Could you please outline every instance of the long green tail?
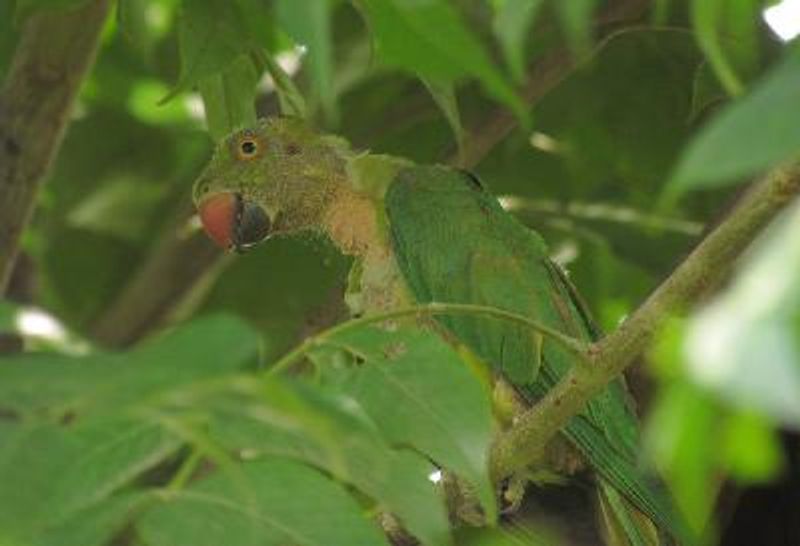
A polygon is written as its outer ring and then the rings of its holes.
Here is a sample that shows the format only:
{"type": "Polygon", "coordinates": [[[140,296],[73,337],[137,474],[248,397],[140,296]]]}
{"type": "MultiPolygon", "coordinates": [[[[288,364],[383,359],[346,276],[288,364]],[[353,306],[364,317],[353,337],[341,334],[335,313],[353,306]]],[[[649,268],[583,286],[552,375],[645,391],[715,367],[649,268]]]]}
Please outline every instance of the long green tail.
{"type": "MultiPolygon", "coordinates": [[[[660,527],[669,530],[680,543],[690,544],[695,543],[682,517],[675,513],[673,504],[661,486],[645,476],[641,470],[629,462],[627,458],[615,452],[602,435],[595,427],[584,421],[580,416],[573,419],[563,432],[583,454],[592,462],[592,466],[599,475],[600,488],[606,488],[610,486],[626,498],[633,506],[624,506],[628,510],[639,510],[660,527]]],[[[616,511],[618,516],[621,508],[617,506],[616,511]]],[[[631,544],[636,544],[636,540],[631,540],[631,544]]],[[[609,496],[608,492],[604,492],[605,497],[609,496]]]]}

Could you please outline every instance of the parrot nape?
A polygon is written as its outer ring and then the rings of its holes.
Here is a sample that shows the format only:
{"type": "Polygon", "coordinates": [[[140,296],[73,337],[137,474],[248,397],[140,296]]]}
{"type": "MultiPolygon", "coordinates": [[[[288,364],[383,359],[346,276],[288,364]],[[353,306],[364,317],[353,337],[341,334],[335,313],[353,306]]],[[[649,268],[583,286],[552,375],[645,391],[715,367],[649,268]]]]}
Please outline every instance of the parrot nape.
{"type": "MultiPolygon", "coordinates": [[[[315,132],[299,118],[281,117],[259,120],[255,126],[235,132],[219,143],[212,159],[194,185],[194,198],[203,226],[211,238],[226,249],[242,250],[272,236],[312,231],[330,238],[340,251],[357,259],[346,300],[355,314],[373,313],[415,303],[469,303],[496,307],[529,317],[581,340],[595,340],[599,335],[578,295],[558,265],[551,262],[543,239],[508,214],[471,173],[443,166],[422,166],[401,158],[353,151],[344,139],[315,132]]],[[[684,537],[683,527],[664,492],[637,467],[638,425],[622,378],[615,380],[562,430],[573,451],[594,470],[606,535],[613,544],[658,544],[662,537],[684,537]]],[[[533,404],[573,366],[574,357],[557,343],[523,327],[478,316],[438,316],[437,323],[490,367],[496,380],[510,385],[527,404],[533,404]]]]}

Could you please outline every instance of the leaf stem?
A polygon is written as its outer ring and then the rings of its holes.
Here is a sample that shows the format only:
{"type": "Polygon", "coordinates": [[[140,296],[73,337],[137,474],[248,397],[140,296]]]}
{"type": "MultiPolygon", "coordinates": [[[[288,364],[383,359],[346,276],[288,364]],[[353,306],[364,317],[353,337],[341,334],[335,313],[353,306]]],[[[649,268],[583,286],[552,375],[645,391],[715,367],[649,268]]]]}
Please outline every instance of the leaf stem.
{"type": "Polygon", "coordinates": [[[175,474],[169,482],[166,488],[167,490],[172,492],[181,490],[192,476],[203,458],[201,451],[197,449],[193,449],[189,455],[182,463],[175,474]]]}
{"type": "Polygon", "coordinates": [[[264,375],[268,376],[283,372],[304,356],[315,347],[325,342],[327,338],[333,337],[347,331],[368,325],[411,316],[428,316],[450,314],[473,315],[485,316],[520,324],[552,339],[577,356],[581,362],[589,362],[588,350],[589,344],[567,335],[538,321],[516,313],[493,307],[474,304],[433,302],[428,304],[410,306],[357,318],[339,324],[303,341],[300,345],[285,355],[266,371],[264,375]]]}

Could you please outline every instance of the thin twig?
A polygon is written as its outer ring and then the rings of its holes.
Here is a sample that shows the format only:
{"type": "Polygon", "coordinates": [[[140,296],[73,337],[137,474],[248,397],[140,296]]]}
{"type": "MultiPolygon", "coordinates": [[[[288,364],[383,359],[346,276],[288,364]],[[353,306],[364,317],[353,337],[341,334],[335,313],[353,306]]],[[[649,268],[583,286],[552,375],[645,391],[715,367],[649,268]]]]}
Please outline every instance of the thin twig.
{"type": "Polygon", "coordinates": [[[621,327],[594,345],[590,350],[591,366],[574,366],[554,388],[532,408],[520,416],[512,428],[498,437],[492,451],[492,472],[495,479],[500,479],[540,458],[548,442],[598,393],[614,378],[620,375],[649,344],[654,334],[669,317],[686,309],[701,296],[728,276],[736,260],[754,238],[800,191],[800,165],[776,170],[755,184],[728,215],[695,249],[621,327]]]}
{"type": "Polygon", "coordinates": [[[285,355],[265,372],[265,375],[272,375],[283,372],[301,359],[312,349],[325,343],[326,339],[356,328],[411,316],[427,316],[448,314],[475,315],[490,317],[519,324],[550,338],[558,343],[578,357],[580,361],[588,361],[587,344],[545,324],[522,315],[494,307],[473,304],[443,303],[435,303],[411,306],[385,312],[365,316],[344,322],[307,339],[294,349],[285,355]]]}
{"type": "Polygon", "coordinates": [[[656,213],[642,211],[634,208],[602,202],[584,202],[578,201],[562,202],[551,199],[530,199],[513,195],[499,196],[498,199],[505,210],[514,213],[531,213],[538,216],[547,215],[578,221],[596,221],[620,224],[673,233],[694,237],[701,235],[704,228],[703,223],[676,217],[664,216],[656,213]]]}

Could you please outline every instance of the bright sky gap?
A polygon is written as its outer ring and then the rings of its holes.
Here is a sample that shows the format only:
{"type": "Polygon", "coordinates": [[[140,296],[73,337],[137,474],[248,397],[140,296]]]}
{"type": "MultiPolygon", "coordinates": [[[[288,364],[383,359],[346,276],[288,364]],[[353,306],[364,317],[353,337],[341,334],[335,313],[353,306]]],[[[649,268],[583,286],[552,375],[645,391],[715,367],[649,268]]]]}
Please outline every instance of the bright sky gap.
{"type": "Polygon", "coordinates": [[[800,0],[783,0],[782,2],[768,8],[763,11],[763,18],[775,34],[784,42],[791,40],[800,34],[800,0]]]}

